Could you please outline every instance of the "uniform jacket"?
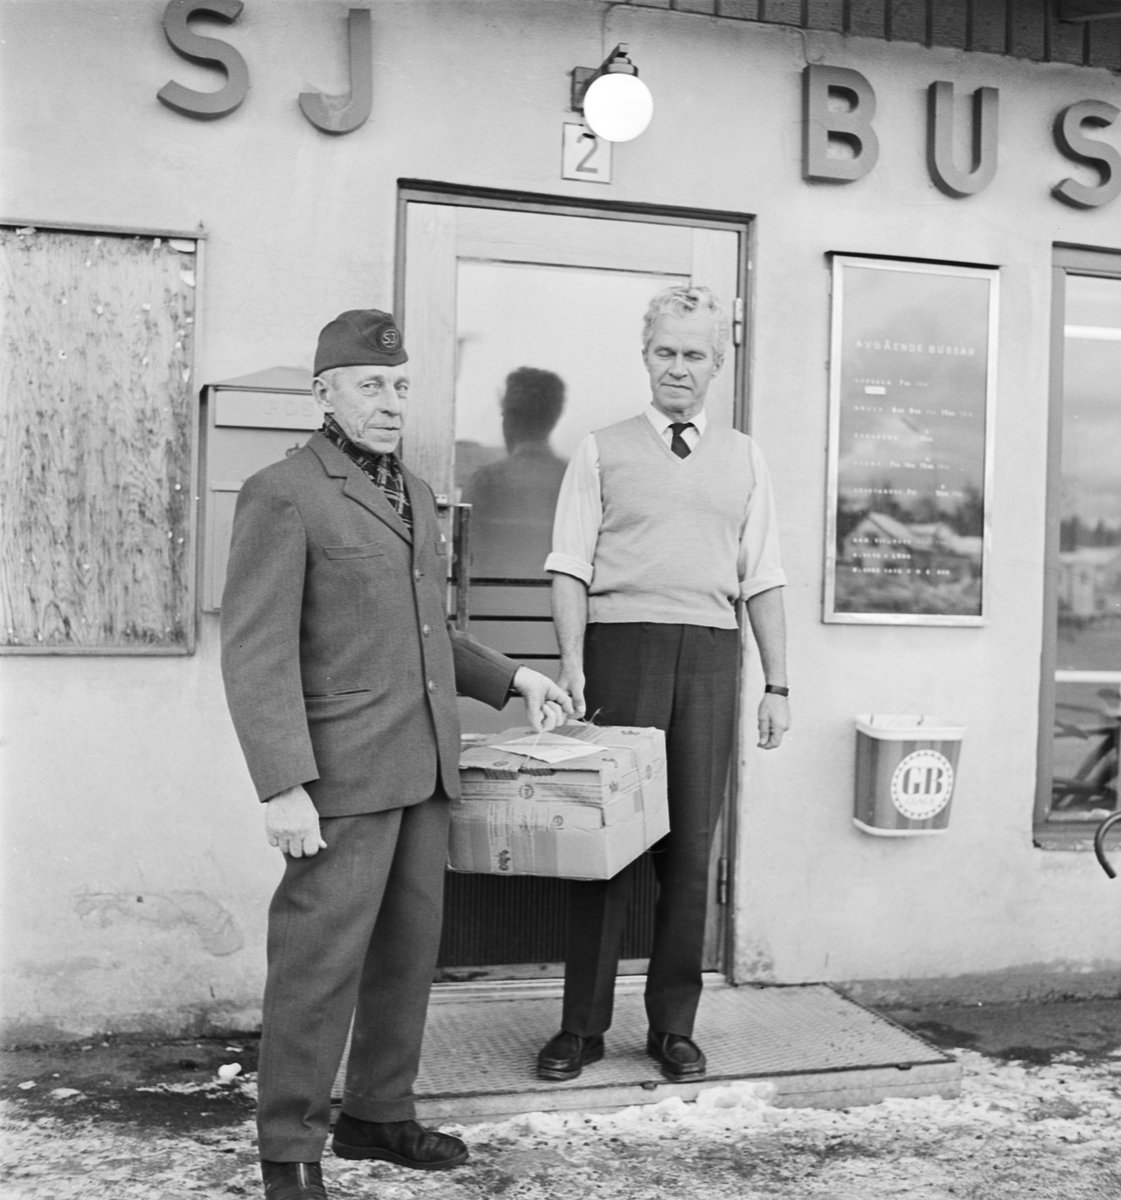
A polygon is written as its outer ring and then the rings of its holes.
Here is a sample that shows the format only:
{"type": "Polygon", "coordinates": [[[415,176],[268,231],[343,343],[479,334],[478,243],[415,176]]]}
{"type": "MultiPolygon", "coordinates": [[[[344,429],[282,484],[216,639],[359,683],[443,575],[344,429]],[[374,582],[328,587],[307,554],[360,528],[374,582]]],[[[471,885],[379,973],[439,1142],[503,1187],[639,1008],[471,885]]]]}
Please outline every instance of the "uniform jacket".
{"type": "Polygon", "coordinates": [[[321,816],[338,816],[401,807],[428,799],[440,784],[449,796],[458,796],[459,724],[456,691],[501,708],[518,664],[447,627],[445,614],[448,553],[429,486],[405,469],[404,476],[413,516],[412,534],[379,488],[341,451],[319,432],[295,455],[260,471],[245,482],[238,498],[221,616],[223,676],[229,708],[258,796],[263,800],[298,783],[305,785],[321,816]]]}

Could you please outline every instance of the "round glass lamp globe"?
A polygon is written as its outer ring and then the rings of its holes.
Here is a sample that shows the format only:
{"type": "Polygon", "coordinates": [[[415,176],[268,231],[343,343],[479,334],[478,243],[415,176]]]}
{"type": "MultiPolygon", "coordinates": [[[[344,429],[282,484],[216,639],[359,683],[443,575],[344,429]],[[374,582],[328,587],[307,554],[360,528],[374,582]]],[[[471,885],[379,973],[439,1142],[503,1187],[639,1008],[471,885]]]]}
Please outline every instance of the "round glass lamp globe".
{"type": "Polygon", "coordinates": [[[586,91],[583,103],[585,122],[596,136],[612,142],[624,142],[637,138],[647,127],[653,114],[653,98],[648,88],[637,76],[621,73],[609,73],[596,78],[586,91]]]}

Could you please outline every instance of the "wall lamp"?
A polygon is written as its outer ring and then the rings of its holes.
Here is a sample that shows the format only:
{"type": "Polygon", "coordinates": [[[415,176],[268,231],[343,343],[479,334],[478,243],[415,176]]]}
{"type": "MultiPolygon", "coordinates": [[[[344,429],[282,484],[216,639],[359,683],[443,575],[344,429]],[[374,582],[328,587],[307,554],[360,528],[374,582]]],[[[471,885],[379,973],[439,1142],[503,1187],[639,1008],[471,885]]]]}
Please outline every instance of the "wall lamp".
{"type": "Polygon", "coordinates": [[[638,77],[638,71],[627,55],[627,44],[620,43],[598,68],[575,67],[572,72],[571,109],[583,114],[586,125],[598,137],[611,142],[622,142],[634,139],[647,128],[653,114],[653,98],[648,88],[638,77]]]}

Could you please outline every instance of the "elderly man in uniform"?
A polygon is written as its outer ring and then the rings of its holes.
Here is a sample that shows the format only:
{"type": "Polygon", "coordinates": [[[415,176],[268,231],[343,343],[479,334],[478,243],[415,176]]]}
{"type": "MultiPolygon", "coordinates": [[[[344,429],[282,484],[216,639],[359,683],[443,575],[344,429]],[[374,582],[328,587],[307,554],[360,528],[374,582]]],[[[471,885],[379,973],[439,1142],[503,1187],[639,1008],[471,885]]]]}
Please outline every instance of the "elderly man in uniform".
{"type": "Polygon", "coordinates": [[[468,1156],[463,1142],[416,1123],[413,1090],[439,940],[450,797],[457,796],[459,741],[456,689],[500,709],[515,692],[524,698],[534,727],[553,728],[572,704],[553,682],[446,627],[447,549],[429,487],[405,468],[396,456],[408,401],[407,355],[391,315],[375,310],[352,310],[331,321],[319,335],[313,393],[328,415],[303,450],[247,479],[238,498],[222,612],[222,665],[229,707],[264,814],[268,840],[285,854],[285,871],[270,908],[259,1082],[258,1129],[265,1193],[269,1200],[324,1200],[319,1158],[327,1136],[331,1090],[353,1014],[353,1033],[342,1112],[332,1143],[336,1155],[429,1169],[455,1166],[468,1156]]]}
{"type": "MultiPolygon", "coordinates": [[[[702,960],[711,844],[723,801],[734,734],[739,654],[736,603],[745,600],[767,685],[758,710],[759,746],[775,748],[789,725],[781,570],[770,482],[762,456],[749,436],[708,422],[704,408],[708,389],[724,358],[729,323],[717,299],[704,287],[672,287],[655,296],[644,319],[643,354],[653,396],[645,412],[587,436],[572,458],[559,497],[549,569],[553,574],[553,612],[561,654],[560,684],[569,690],[579,712],[594,712],[599,723],[658,727],[666,731],[670,834],[652,849],[658,889],[654,939],[644,996],[649,1027],[647,1050],[671,1081],[701,1077],[706,1069],[705,1055],[691,1038],[702,987],[702,960]]],[[[538,1054],[538,1075],[566,1081],[603,1056],[626,912],[633,890],[636,862],[608,881],[571,883],[562,1029],[538,1054]]]]}

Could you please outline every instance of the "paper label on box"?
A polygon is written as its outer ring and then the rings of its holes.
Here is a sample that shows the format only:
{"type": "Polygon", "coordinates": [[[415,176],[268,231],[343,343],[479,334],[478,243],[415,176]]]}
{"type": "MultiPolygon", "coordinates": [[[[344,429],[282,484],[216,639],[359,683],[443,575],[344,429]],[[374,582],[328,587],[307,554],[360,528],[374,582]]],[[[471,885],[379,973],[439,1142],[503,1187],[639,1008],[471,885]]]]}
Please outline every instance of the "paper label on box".
{"type": "Polygon", "coordinates": [[[528,855],[537,867],[553,873],[556,867],[555,845],[544,834],[548,831],[557,831],[565,827],[565,814],[553,806],[541,804],[498,803],[488,803],[486,817],[487,840],[491,868],[497,873],[512,873],[528,855]]]}
{"type": "Polygon", "coordinates": [[[510,845],[510,829],[508,820],[502,819],[502,815],[495,805],[491,805],[487,815],[487,836],[490,861],[493,870],[500,873],[509,873],[513,867],[513,849],[510,845]]]}
{"type": "Polygon", "coordinates": [[[524,755],[552,764],[599,753],[600,747],[568,738],[559,738],[544,740],[544,736],[535,736],[522,738],[495,744],[492,749],[524,755]]]}

